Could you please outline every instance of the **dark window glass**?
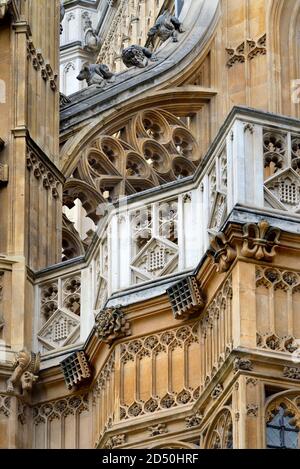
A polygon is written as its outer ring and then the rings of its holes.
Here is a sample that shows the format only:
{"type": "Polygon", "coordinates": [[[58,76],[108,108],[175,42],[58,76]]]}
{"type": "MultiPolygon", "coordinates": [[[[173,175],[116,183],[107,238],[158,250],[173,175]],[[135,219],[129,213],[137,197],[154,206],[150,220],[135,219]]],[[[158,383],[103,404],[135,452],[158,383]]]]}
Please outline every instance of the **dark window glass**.
{"type": "Polygon", "coordinates": [[[270,448],[295,449],[299,447],[298,443],[299,431],[296,426],[292,425],[291,420],[291,416],[287,415],[284,407],[280,405],[278,413],[274,417],[272,421],[267,424],[267,447],[270,448]]]}

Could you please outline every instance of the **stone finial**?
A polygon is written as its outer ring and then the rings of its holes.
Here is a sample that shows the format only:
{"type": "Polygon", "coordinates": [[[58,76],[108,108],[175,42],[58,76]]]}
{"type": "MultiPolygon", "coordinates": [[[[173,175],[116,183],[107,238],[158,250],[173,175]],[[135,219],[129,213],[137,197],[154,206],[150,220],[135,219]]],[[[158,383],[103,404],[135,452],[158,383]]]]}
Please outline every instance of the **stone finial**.
{"type": "Polygon", "coordinates": [[[77,75],[77,80],[81,81],[86,80],[88,86],[97,85],[102,88],[106,86],[107,83],[113,83],[115,79],[115,74],[110,71],[108,66],[104,64],[90,64],[86,62],[82,66],[81,70],[78,76],[77,75]]]}
{"type": "Polygon", "coordinates": [[[25,395],[31,392],[34,383],[37,381],[40,368],[40,353],[28,352],[25,348],[16,354],[14,366],[14,370],[12,375],[9,379],[7,383],[7,392],[14,392],[19,385],[25,395]]]}
{"type": "Polygon", "coordinates": [[[173,15],[167,10],[165,10],[162,15],[158,17],[154,26],[148,31],[148,36],[153,47],[154,47],[154,43],[156,38],[160,38],[162,42],[164,42],[171,37],[173,42],[178,42],[178,33],[183,33],[184,31],[181,23],[177,17],[173,15]]]}
{"type": "Polygon", "coordinates": [[[127,68],[134,66],[141,68],[145,68],[148,64],[149,60],[156,61],[157,59],[153,53],[148,49],[144,47],[137,45],[133,45],[126,48],[122,51],[122,60],[127,68]]]}
{"type": "Polygon", "coordinates": [[[215,264],[217,264],[217,272],[222,273],[228,271],[231,265],[236,257],[236,250],[231,246],[224,233],[220,232],[215,235],[211,242],[211,246],[207,253],[209,255],[213,258],[215,264]]]}
{"type": "Polygon", "coordinates": [[[95,328],[97,337],[102,341],[110,345],[116,340],[130,335],[131,333],[130,329],[130,325],[126,318],[125,313],[121,310],[121,306],[108,308],[103,310],[98,313],[95,319],[95,328]]]}
{"type": "Polygon", "coordinates": [[[249,223],[244,225],[243,230],[243,244],[241,252],[242,255],[248,258],[253,258],[257,260],[272,261],[276,253],[276,248],[278,247],[281,230],[278,228],[271,227],[267,221],[264,220],[256,224],[254,223],[249,223]]]}

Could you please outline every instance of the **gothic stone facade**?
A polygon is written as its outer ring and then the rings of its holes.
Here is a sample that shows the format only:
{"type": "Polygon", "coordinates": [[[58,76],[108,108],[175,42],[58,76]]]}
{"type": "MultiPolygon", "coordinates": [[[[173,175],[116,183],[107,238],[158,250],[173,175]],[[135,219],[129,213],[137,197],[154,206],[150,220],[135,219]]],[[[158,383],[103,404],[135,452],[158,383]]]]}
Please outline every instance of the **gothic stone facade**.
{"type": "MultiPolygon", "coordinates": [[[[299,447],[300,403],[300,252],[299,217],[300,203],[299,42],[300,0],[203,0],[178,2],[110,2],[111,16],[106,31],[84,17],[89,46],[97,45],[86,53],[99,65],[106,62],[115,78],[103,86],[91,85],[61,100],[59,136],[59,73],[60,3],[46,9],[46,0],[0,0],[0,232],[0,448],[232,448],[299,447]],[[165,32],[167,18],[156,20],[166,8],[175,17],[177,43],[165,32]],[[143,66],[126,68],[119,61],[133,51],[143,66]],[[136,47],[122,54],[131,45],[151,48],[147,56],[136,47]],[[151,46],[147,32],[155,25],[156,36],[151,46]]],[[[86,5],[82,2],[68,2],[67,15],[86,5]]],[[[88,11],[90,18],[99,13],[102,2],[88,11]]],[[[61,27],[66,28],[66,14],[61,27]]]]}

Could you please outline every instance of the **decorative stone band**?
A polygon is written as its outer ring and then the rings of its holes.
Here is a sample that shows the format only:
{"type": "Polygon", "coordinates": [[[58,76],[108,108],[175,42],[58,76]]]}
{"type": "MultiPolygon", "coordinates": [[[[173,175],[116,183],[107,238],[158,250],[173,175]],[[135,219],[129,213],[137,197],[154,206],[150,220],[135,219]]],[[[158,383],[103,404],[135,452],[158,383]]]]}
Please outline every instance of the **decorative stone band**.
{"type": "Polygon", "coordinates": [[[76,351],[60,363],[63,372],[66,385],[69,390],[74,388],[89,380],[92,375],[91,370],[88,359],[84,351],[76,351]]]}
{"type": "Polygon", "coordinates": [[[27,147],[27,154],[26,158],[27,168],[30,171],[32,171],[36,179],[41,180],[44,188],[48,190],[49,188],[54,199],[59,198],[59,192],[60,182],[41,160],[38,154],[29,147],[27,147]]]}
{"type": "Polygon", "coordinates": [[[121,306],[116,306],[118,307],[104,309],[97,314],[95,321],[95,329],[97,337],[102,341],[110,345],[111,346],[114,341],[121,338],[131,335],[130,324],[127,320],[125,314],[121,309],[121,306]]]}
{"type": "Polygon", "coordinates": [[[175,319],[184,320],[189,318],[200,310],[205,306],[205,302],[201,290],[195,277],[193,276],[188,276],[173,285],[167,289],[167,294],[171,303],[172,309],[175,319]]]}
{"type": "Polygon", "coordinates": [[[34,45],[30,36],[27,42],[27,59],[31,61],[33,67],[36,71],[40,71],[42,79],[45,81],[49,81],[50,88],[54,91],[58,90],[57,89],[57,81],[58,77],[57,73],[54,73],[52,68],[50,64],[46,63],[42,53],[37,50],[34,45]]]}
{"type": "Polygon", "coordinates": [[[285,367],[283,371],[283,376],[290,379],[296,380],[300,380],[300,368],[298,367],[285,367]]]}
{"type": "MultiPolygon", "coordinates": [[[[252,258],[256,260],[269,262],[272,261],[276,254],[276,250],[279,245],[279,241],[281,233],[280,228],[271,227],[267,221],[263,220],[258,223],[248,223],[243,226],[243,230],[241,255],[248,258],[252,258]]],[[[225,233],[221,232],[212,237],[210,249],[206,252],[213,259],[215,264],[217,264],[217,272],[222,273],[228,271],[230,268],[237,255],[237,250],[227,238],[225,233]]]]}

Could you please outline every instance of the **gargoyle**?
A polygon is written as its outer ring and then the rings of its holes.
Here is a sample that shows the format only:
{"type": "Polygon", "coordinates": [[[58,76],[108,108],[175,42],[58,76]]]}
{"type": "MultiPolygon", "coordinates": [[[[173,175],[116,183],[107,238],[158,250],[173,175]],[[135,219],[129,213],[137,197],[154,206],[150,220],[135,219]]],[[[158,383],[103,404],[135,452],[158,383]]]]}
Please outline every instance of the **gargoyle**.
{"type": "Polygon", "coordinates": [[[178,32],[183,33],[184,31],[182,27],[182,24],[177,17],[172,15],[168,10],[165,10],[162,15],[158,17],[154,26],[149,30],[148,35],[150,39],[150,43],[154,47],[155,38],[159,37],[163,43],[164,42],[171,37],[173,42],[178,42],[178,32]]]}
{"type": "Polygon", "coordinates": [[[156,61],[157,59],[153,53],[148,49],[144,47],[137,45],[133,45],[126,48],[122,51],[122,58],[123,62],[127,68],[134,66],[141,68],[145,68],[148,64],[149,60],[156,61]]]}
{"type": "Polygon", "coordinates": [[[33,385],[37,380],[40,367],[40,353],[29,352],[25,349],[24,349],[17,353],[14,365],[14,370],[12,375],[9,379],[7,385],[7,392],[14,392],[16,387],[21,386],[23,394],[27,394],[31,392],[33,385]]]}
{"type": "Polygon", "coordinates": [[[107,65],[101,64],[94,64],[84,63],[80,72],[77,78],[80,81],[86,80],[88,86],[94,85],[94,84],[99,86],[102,88],[108,83],[112,83],[114,80],[114,75],[109,69],[107,65]]]}

